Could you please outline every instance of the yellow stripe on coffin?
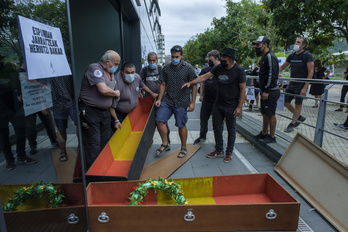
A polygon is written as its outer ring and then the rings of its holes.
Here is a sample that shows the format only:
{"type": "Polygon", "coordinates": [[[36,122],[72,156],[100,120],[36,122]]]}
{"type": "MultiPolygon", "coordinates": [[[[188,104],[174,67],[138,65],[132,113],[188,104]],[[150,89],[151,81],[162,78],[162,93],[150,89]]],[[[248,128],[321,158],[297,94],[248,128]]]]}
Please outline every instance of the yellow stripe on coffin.
{"type": "MultiPolygon", "coordinates": [[[[213,198],[213,178],[211,177],[206,177],[202,178],[197,178],[179,179],[175,179],[175,183],[180,183],[186,199],[189,203],[190,204],[206,204],[211,205],[216,204],[215,200],[213,198]]],[[[157,204],[159,205],[163,205],[174,204],[176,203],[172,200],[170,198],[166,193],[161,191],[157,193],[157,204]]]]}

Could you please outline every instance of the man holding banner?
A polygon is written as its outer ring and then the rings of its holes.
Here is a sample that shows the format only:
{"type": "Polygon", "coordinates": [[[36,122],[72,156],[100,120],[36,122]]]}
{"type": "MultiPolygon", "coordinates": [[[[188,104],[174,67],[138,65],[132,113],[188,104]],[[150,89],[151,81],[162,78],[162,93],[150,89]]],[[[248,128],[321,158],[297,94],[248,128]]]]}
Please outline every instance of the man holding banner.
{"type": "Polygon", "coordinates": [[[279,66],[277,57],[269,51],[270,38],[263,36],[261,36],[254,42],[251,43],[256,46],[255,49],[257,56],[262,55],[262,58],[260,62],[260,67],[259,78],[260,88],[262,92],[261,101],[261,111],[263,118],[263,124],[262,131],[254,137],[261,140],[259,142],[266,143],[276,143],[275,132],[276,124],[276,120],[275,113],[277,105],[277,101],[280,95],[280,91],[277,84],[279,72],[279,66]],[[270,129],[270,134],[267,134],[268,130],[268,126],[270,129]]]}
{"type": "MultiPolygon", "coordinates": [[[[115,89],[116,84],[115,79],[115,74],[118,68],[120,61],[120,55],[114,51],[110,50],[105,52],[100,61],[89,65],[82,79],[80,97],[80,114],[82,126],[82,133],[84,152],[87,164],[87,168],[89,168],[107,143],[111,135],[110,120],[111,116],[110,111],[113,101],[113,97],[120,97],[120,91],[115,89]]],[[[116,120],[115,125],[120,127],[120,121],[116,120]]]]}

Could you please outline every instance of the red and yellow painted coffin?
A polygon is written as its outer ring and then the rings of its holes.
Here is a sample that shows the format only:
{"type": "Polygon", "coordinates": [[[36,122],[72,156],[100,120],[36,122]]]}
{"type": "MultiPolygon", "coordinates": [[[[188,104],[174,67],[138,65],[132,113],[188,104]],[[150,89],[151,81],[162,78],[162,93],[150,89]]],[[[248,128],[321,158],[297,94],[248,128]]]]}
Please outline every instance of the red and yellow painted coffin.
{"type": "MultiPolygon", "coordinates": [[[[59,232],[63,231],[66,232],[72,232],[87,231],[86,214],[84,202],[83,185],[82,183],[77,183],[75,184],[59,184],[65,196],[64,207],[56,208],[46,208],[48,199],[40,198],[42,199],[31,199],[19,206],[17,211],[9,212],[4,212],[6,227],[8,232],[40,231],[59,232]]],[[[4,206],[8,200],[18,188],[25,186],[20,185],[0,185],[0,194],[2,206],[4,206]]]]}
{"type": "Polygon", "coordinates": [[[155,121],[154,99],[150,97],[147,97],[140,100],[136,108],[131,112],[127,116],[122,123],[122,128],[117,130],[102,151],[98,157],[86,173],[86,177],[88,181],[132,180],[137,180],[139,179],[149,150],[152,144],[152,139],[156,128],[155,121]]]}
{"type": "Polygon", "coordinates": [[[268,174],[249,174],[243,175],[174,179],[178,183],[182,183],[181,187],[184,192],[185,198],[189,201],[189,205],[174,205],[169,196],[162,192],[149,191],[142,205],[133,206],[127,205],[129,194],[138,183],[144,183],[139,181],[90,183],[87,188],[87,196],[91,231],[214,231],[245,230],[285,230],[296,231],[298,223],[300,203],[292,196],[276,181],[268,174]]]}

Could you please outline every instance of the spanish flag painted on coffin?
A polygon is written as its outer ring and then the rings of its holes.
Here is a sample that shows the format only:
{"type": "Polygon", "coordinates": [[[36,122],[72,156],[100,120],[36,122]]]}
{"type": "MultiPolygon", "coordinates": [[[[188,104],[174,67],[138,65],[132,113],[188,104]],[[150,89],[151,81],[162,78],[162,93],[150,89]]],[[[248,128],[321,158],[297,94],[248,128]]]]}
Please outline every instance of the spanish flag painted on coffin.
{"type": "Polygon", "coordinates": [[[140,99],[136,108],[128,114],[122,123],[122,128],[118,129],[111,138],[100,154],[85,175],[88,181],[102,181],[135,180],[139,180],[149,149],[152,145],[152,141],[156,126],[155,123],[155,118],[154,99],[151,97],[146,97],[141,100],[140,99]]]}

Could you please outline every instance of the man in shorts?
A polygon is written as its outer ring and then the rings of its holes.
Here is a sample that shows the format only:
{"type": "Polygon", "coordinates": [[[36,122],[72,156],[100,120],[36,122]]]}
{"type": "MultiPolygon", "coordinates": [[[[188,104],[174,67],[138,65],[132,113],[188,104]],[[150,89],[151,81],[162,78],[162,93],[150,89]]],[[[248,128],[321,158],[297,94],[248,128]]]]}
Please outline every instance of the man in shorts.
{"type": "Polygon", "coordinates": [[[186,141],[187,143],[187,131],[186,124],[188,120],[187,111],[191,112],[195,109],[195,104],[197,89],[196,85],[192,85],[191,102],[190,99],[190,88],[181,89],[181,86],[185,83],[194,80],[196,77],[193,67],[188,63],[183,60],[183,48],[177,45],[171,48],[171,64],[163,67],[160,78],[161,82],[158,98],[155,104],[158,108],[156,114],[156,122],[158,130],[162,140],[162,146],[156,151],[156,155],[160,155],[165,151],[169,150],[170,146],[168,142],[167,132],[167,128],[166,124],[172,115],[174,114],[175,118],[175,124],[179,129],[179,135],[181,142],[181,150],[178,155],[178,158],[184,158],[187,154],[186,141]]]}
{"type": "MultiPolygon", "coordinates": [[[[291,78],[297,78],[312,79],[314,71],[314,64],[312,54],[304,50],[308,43],[306,38],[300,37],[296,39],[294,47],[294,53],[288,56],[286,61],[279,69],[280,73],[282,71],[291,64],[291,78]]],[[[293,115],[293,119],[284,131],[284,132],[289,133],[293,131],[295,127],[298,127],[302,122],[306,120],[307,117],[301,116],[303,97],[295,97],[295,107],[290,103],[295,96],[285,95],[285,101],[284,105],[293,115]]],[[[310,82],[300,82],[290,81],[290,83],[284,92],[298,95],[305,96],[310,82]]]]}
{"type": "Polygon", "coordinates": [[[262,59],[260,60],[259,83],[259,87],[262,91],[261,102],[261,111],[263,118],[263,125],[262,130],[259,134],[253,137],[259,139],[263,143],[276,143],[275,132],[276,124],[276,120],[275,113],[277,105],[277,101],[280,95],[280,91],[277,84],[279,73],[279,66],[277,57],[269,51],[270,38],[264,36],[260,36],[256,41],[251,43],[255,46],[255,51],[258,56],[262,55],[262,59]],[[268,126],[270,129],[270,134],[268,134],[268,126]]]}

